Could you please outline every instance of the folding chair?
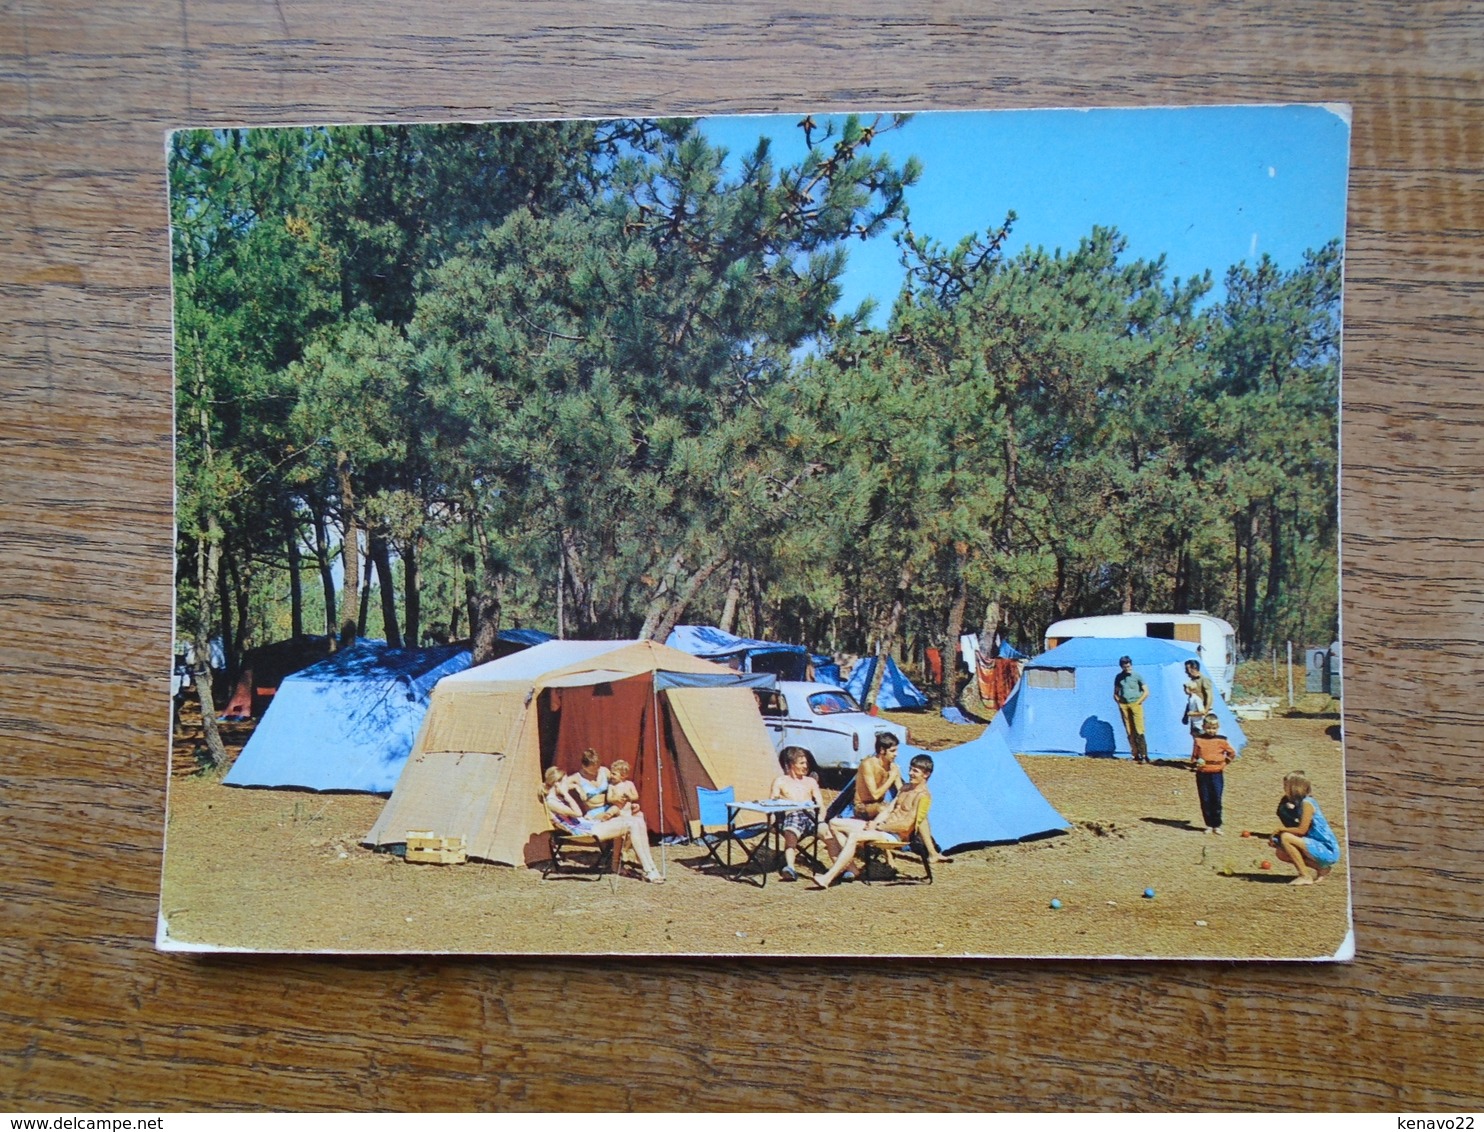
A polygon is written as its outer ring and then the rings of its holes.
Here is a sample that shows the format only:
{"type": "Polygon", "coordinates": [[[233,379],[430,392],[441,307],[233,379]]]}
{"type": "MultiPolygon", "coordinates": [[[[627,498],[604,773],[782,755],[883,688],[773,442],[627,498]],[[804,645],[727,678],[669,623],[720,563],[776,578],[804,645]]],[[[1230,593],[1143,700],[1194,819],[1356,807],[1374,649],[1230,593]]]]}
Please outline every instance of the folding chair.
{"type": "Polygon", "coordinates": [[[618,838],[603,841],[592,835],[576,835],[554,827],[549,832],[550,858],[542,874],[543,880],[555,875],[584,875],[598,880],[610,872],[619,872],[620,860],[617,850],[624,839],[618,838]]]}
{"type": "Polygon", "coordinates": [[[872,882],[872,865],[879,863],[890,875],[884,879],[892,881],[909,880],[914,883],[933,884],[933,874],[929,850],[915,830],[906,843],[866,842],[860,846],[862,865],[860,879],[867,884],[872,882]],[[909,862],[921,866],[924,876],[907,878],[901,875],[899,865],[909,862]]]}
{"type": "MultiPolygon", "coordinates": [[[[817,871],[823,871],[827,869],[824,839],[820,837],[817,827],[800,837],[797,846],[797,855],[800,860],[806,862],[817,871]]],[[[827,809],[825,823],[827,824],[830,816],[827,809]]]]}
{"type": "Polygon", "coordinates": [[[710,860],[727,876],[735,878],[751,863],[766,840],[770,825],[765,822],[733,828],[728,805],[736,799],[734,789],[731,785],[716,791],[697,786],[697,793],[699,817],[697,834],[692,840],[706,848],[710,860]],[[734,844],[740,852],[737,861],[732,860],[734,844]],[[748,845],[759,838],[764,840],[760,843],[748,845]]]}

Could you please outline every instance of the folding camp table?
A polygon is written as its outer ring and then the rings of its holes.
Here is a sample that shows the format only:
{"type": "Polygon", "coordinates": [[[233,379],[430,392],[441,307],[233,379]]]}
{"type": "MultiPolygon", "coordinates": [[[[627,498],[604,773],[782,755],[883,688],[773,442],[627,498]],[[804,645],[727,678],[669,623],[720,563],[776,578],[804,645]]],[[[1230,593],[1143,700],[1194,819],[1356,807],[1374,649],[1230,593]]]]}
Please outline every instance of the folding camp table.
{"type": "MultiPolygon", "coordinates": [[[[781,799],[760,800],[727,802],[729,832],[735,833],[737,814],[743,810],[762,814],[767,818],[768,826],[767,832],[749,847],[743,844],[747,856],[735,869],[734,876],[740,876],[765,848],[769,850],[776,856],[781,857],[785,851],[784,818],[790,813],[803,810],[818,810],[814,802],[799,802],[781,799]]],[[[767,869],[760,869],[760,888],[766,885],[767,869]]]]}

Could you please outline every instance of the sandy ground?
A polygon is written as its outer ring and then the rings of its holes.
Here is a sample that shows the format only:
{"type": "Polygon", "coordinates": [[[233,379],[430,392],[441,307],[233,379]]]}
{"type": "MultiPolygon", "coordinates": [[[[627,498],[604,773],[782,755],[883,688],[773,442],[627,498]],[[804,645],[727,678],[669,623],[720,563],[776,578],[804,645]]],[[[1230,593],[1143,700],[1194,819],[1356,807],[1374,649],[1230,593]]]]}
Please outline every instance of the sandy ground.
{"type": "MultiPolygon", "coordinates": [[[[967,850],[936,870],[936,883],[846,883],[826,892],[773,877],[761,888],[703,871],[704,850],[687,845],[664,847],[669,883],[649,886],[635,877],[543,877],[539,871],[476,863],[455,866],[418,865],[359,846],[384,804],[380,796],[235,789],[203,775],[173,778],[161,904],[172,944],[270,951],[847,955],[1320,958],[1340,950],[1350,925],[1346,860],[1321,885],[1291,888],[1292,869],[1278,862],[1262,840],[1238,837],[1243,828],[1271,832],[1284,772],[1305,768],[1329,819],[1343,839],[1342,758],[1336,717],[1250,722],[1248,751],[1226,774],[1225,837],[1203,834],[1192,775],[1180,767],[1072,757],[1021,757],[1025,770],[1073,828],[1035,841],[967,850]]],[[[933,717],[897,715],[918,743],[935,748],[974,737],[978,728],[952,727],[933,717]]]]}

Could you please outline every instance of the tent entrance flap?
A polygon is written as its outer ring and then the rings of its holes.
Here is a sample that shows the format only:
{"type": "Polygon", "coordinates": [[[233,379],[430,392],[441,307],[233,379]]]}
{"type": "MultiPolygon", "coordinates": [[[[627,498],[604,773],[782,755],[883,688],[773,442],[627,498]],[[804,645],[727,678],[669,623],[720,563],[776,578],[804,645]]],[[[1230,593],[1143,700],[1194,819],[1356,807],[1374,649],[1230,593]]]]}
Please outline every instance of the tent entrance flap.
{"type": "Polygon", "coordinates": [[[676,773],[679,760],[666,721],[655,716],[658,705],[652,676],[645,674],[624,679],[554,686],[544,689],[539,697],[539,726],[542,767],[557,766],[565,775],[579,772],[584,750],[595,749],[603,766],[609,767],[620,758],[628,763],[650,831],[664,836],[686,832],[682,787],[676,773]]]}

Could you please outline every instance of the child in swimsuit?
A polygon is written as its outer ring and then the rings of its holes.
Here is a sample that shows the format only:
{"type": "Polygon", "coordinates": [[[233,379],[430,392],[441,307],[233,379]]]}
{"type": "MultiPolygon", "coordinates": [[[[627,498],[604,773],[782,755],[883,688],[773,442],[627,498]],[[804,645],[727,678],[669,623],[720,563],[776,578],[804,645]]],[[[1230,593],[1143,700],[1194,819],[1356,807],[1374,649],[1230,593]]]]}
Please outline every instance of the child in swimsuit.
{"type": "Polygon", "coordinates": [[[606,807],[604,812],[608,816],[631,816],[639,811],[639,795],[636,785],[630,778],[631,766],[626,760],[619,759],[613,763],[608,772],[608,786],[605,797],[606,807]]]}

